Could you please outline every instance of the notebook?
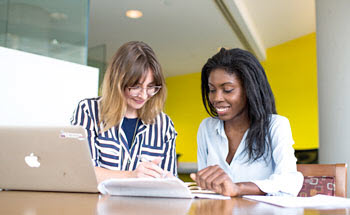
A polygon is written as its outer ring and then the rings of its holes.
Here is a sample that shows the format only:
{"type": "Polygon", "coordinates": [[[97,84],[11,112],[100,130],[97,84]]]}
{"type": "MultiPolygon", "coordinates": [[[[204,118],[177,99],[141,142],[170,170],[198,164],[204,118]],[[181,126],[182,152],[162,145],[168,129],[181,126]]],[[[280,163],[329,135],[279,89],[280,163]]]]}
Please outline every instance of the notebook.
{"type": "Polygon", "coordinates": [[[97,182],[91,157],[85,134],[84,128],[79,127],[0,127],[0,189],[9,190],[24,190],[47,191],[78,192],[98,192],[97,187],[97,182]]]}

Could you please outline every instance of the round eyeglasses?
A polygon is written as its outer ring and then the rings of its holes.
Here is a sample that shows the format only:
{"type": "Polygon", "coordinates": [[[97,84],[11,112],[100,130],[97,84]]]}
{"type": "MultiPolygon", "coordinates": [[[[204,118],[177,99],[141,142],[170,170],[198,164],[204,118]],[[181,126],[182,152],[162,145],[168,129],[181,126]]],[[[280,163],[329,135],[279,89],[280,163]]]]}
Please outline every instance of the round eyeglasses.
{"type": "Polygon", "coordinates": [[[128,87],[129,92],[130,96],[135,97],[139,96],[144,89],[146,89],[146,92],[149,97],[151,97],[158,93],[162,86],[152,86],[144,88],[139,86],[136,86],[132,87],[128,87]]]}

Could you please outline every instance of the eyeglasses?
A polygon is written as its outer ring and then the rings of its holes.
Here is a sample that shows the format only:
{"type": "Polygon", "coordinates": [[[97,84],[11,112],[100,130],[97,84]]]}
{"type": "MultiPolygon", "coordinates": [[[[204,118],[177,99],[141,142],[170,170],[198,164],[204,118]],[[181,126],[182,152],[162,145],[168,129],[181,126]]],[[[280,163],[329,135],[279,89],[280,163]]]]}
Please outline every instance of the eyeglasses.
{"type": "Polygon", "coordinates": [[[149,97],[151,97],[155,95],[157,93],[158,93],[162,86],[154,86],[143,88],[139,86],[134,86],[136,87],[128,87],[129,92],[130,96],[134,97],[139,96],[141,92],[145,89],[146,89],[146,92],[149,97]]]}

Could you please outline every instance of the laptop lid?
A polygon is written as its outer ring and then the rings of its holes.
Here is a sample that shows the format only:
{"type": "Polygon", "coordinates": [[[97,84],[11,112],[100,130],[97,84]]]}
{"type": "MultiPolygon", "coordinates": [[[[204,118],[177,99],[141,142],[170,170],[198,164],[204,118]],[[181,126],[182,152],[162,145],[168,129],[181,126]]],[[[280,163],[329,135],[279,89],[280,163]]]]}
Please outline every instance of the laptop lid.
{"type": "Polygon", "coordinates": [[[84,129],[80,127],[0,127],[0,189],[25,190],[50,191],[77,192],[98,192],[97,187],[97,182],[84,129]]]}

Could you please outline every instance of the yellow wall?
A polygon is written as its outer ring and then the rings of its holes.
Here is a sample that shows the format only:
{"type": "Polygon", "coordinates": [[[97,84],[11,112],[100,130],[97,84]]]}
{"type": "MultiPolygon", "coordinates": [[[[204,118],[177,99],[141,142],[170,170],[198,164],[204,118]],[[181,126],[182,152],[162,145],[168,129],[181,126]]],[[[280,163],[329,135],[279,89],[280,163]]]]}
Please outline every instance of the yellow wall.
{"type": "MultiPolygon", "coordinates": [[[[261,63],[265,69],[270,83],[276,99],[276,104],[278,113],[289,118],[292,128],[293,136],[296,143],[294,149],[309,149],[318,148],[318,119],[317,96],[316,51],[316,37],[314,33],[297,39],[268,49],[267,52],[267,60],[261,63]]],[[[170,116],[174,123],[178,134],[176,152],[181,154],[180,162],[196,162],[196,135],[199,124],[204,118],[208,117],[201,100],[200,77],[200,72],[191,74],[166,78],[168,90],[168,97],[166,103],[165,112],[170,116]]]]}
{"type": "Polygon", "coordinates": [[[201,76],[200,72],[196,73],[178,76],[170,77],[166,79],[168,90],[168,95],[165,108],[165,112],[170,116],[174,123],[176,131],[179,133],[176,142],[176,147],[177,153],[182,154],[178,161],[183,162],[195,162],[197,159],[197,146],[196,144],[197,130],[201,121],[205,118],[209,116],[206,112],[202,103],[201,94],[201,82],[200,80],[201,76]]]}
{"type": "Polygon", "coordinates": [[[317,88],[316,39],[316,34],[313,33],[299,38],[274,47],[267,49],[267,60],[262,64],[266,72],[273,91],[275,96],[278,114],[285,116],[290,120],[295,144],[294,149],[313,149],[318,148],[318,111],[317,88]]]}

